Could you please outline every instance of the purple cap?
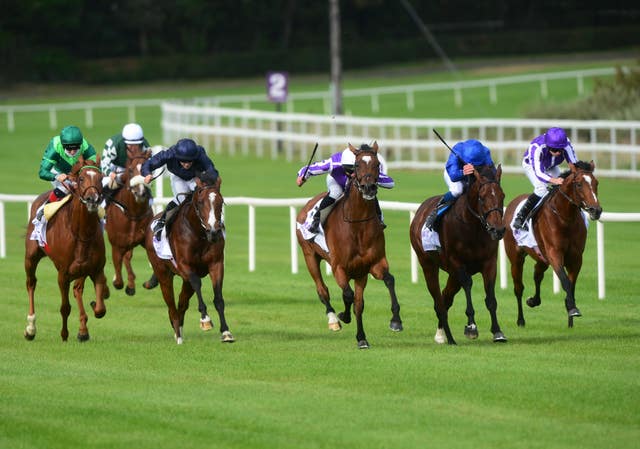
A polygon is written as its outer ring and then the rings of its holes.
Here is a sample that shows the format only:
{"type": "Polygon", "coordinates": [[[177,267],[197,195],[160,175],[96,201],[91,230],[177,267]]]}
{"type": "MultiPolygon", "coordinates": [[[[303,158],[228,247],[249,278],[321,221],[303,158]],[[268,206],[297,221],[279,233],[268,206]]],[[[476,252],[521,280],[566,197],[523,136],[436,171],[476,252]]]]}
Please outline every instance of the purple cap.
{"type": "Polygon", "coordinates": [[[568,144],[568,140],[565,131],[561,128],[553,127],[555,128],[549,128],[545,134],[545,145],[549,148],[564,149],[568,144]]]}

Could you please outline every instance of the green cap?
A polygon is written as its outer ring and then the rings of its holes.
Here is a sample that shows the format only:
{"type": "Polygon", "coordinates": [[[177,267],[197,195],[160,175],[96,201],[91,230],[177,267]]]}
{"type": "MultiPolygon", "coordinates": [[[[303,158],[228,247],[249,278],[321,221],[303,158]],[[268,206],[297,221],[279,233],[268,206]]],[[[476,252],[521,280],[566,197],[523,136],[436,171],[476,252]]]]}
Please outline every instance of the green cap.
{"type": "Polygon", "coordinates": [[[81,145],[83,140],[83,136],[79,128],[75,126],[68,126],[63,128],[60,135],[61,142],[63,146],[68,145],[81,145]]]}

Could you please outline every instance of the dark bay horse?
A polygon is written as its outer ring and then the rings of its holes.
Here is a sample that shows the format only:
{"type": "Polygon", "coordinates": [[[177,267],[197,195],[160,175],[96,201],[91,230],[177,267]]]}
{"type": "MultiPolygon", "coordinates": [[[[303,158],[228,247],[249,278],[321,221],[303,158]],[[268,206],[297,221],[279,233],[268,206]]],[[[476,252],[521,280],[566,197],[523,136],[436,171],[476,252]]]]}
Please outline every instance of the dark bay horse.
{"type": "Polygon", "coordinates": [[[410,226],[410,241],[421,265],[427,287],[434,301],[434,307],[438,321],[438,328],[435,337],[436,343],[456,344],[449,327],[448,318],[448,311],[452,305],[455,294],[463,287],[466,297],[466,314],[468,320],[464,332],[468,338],[475,339],[478,335],[471,295],[472,275],[482,273],[485,293],[485,304],[491,316],[491,330],[494,342],[507,342],[497,320],[497,303],[495,295],[495,282],[497,270],[497,258],[498,244],[505,231],[502,220],[503,212],[504,193],[500,185],[501,165],[496,169],[492,166],[476,167],[466,190],[456,201],[449,211],[440,219],[439,234],[441,251],[424,251],[422,241],[422,229],[427,217],[439,201],[441,196],[428,198],[420,205],[410,226]],[[440,291],[439,268],[448,273],[447,283],[444,289],[440,291]]]}
{"type": "Polygon", "coordinates": [[[582,264],[582,256],[586,242],[587,229],[581,210],[587,211],[591,220],[598,220],[602,212],[597,195],[598,181],[593,173],[594,167],[593,160],[589,163],[579,161],[576,165],[570,164],[570,170],[562,174],[564,181],[561,186],[555,188],[546,196],[546,200],[535,216],[532,229],[539,250],[518,245],[513,235],[511,224],[517,205],[525,199],[528,195],[521,195],[512,200],[506,209],[505,220],[508,231],[504,239],[505,249],[511,265],[511,271],[518,308],[517,326],[525,326],[522,304],[522,296],[524,289],[522,278],[525,258],[528,254],[535,262],[534,274],[535,292],[534,296],[527,299],[526,303],[532,308],[541,305],[540,286],[545,272],[550,265],[559,278],[565,294],[565,305],[568,315],[568,326],[573,327],[573,318],[582,316],[575,303],[575,286],[582,264]]]}
{"type": "Polygon", "coordinates": [[[147,254],[159,282],[164,300],[167,305],[170,323],[174,331],[177,344],[182,344],[184,317],[189,305],[189,301],[195,292],[198,299],[198,308],[201,315],[200,325],[203,330],[211,330],[212,324],[201,291],[202,283],[201,279],[207,275],[211,278],[214,296],[213,303],[219,316],[221,337],[222,342],[233,342],[234,338],[227,325],[224,310],[225,306],[222,291],[224,272],[224,255],[225,241],[223,213],[223,198],[219,190],[220,178],[215,183],[206,176],[202,175],[202,179],[196,178],[196,188],[191,198],[183,201],[180,205],[171,222],[166,223],[170,233],[168,237],[173,259],[163,259],[158,256],[153,245],[154,233],[151,228],[147,228],[146,245],[147,254]],[[173,284],[175,274],[182,278],[182,286],[176,307],[173,284]]]}
{"type": "MultiPolygon", "coordinates": [[[[325,251],[316,242],[305,240],[298,228],[296,235],[304,255],[307,267],[316,285],[316,289],[320,300],[325,307],[331,331],[341,329],[339,319],[348,324],[351,320],[351,306],[353,306],[357,324],[356,340],[359,348],[364,349],[369,347],[363,327],[362,317],[364,306],[364,291],[370,273],[375,279],[383,280],[390,293],[392,317],[389,327],[394,331],[402,331],[402,324],[400,310],[395,291],[395,281],[389,270],[389,265],[386,257],[383,227],[377,217],[376,206],[377,184],[380,166],[377,156],[378,146],[375,142],[372,147],[363,144],[358,150],[350,144],[349,147],[356,155],[354,178],[348,185],[344,195],[335,205],[324,224],[325,237],[329,251],[325,251]],[[345,310],[337,316],[330,302],[329,291],[323,280],[319,264],[323,258],[330,265],[337,284],[341,287],[345,310]],[[348,283],[354,279],[355,294],[348,283]]],[[[297,216],[298,223],[304,223],[307,213],[326,192],[310,199],[297,216]]]]}
{"type": "Polygon", "coordinates": [[[49,192],[39,195],[32,205],[25,243],[25,262],[26,284],[29,300],[28,324],[25,333],[25,339],[34,340],[36,333],[34,294],[37,282],[36,270],[40,260],[47,255],[52,260],[58,272],[58,281],[61,297],[61,307],[62,325],[61,336],[64,342],[68,339],[67,321],[70,314],[69,292],[71,280],[75,280],[73,291],[79,310],[80,326],[77,338],[81,341],[88,341],[87,316],[83,303],[84,280],[89,276],[95,285],[96,301],[91,303],[96,318],[102,318],[106,313],[104,299],[108,294],[104,269],[106,259],[102,225],[98,213],[99,206],[102,200],[102,175],[98,162],[86,161],[81,158],[73,167],[68,179],[71,199],[65,204],[48,220],[46,232],[47,247],[40,247],[37,241],[29,239],[35,226],[32,222],[40,205],[44,203],[49,196],[49,192]]]}
{"type": "Polygon", "coordinates": [[[150,152],[128,149],[125,170],[122,174],[123,187],[117,190],[108,203],[106,209],[106,224],[105,228],[112,248],[112,258],[115,271],[113,284],[116,289],[122,289],[124,285],[122,274],[122,267],[123,261],[127,272],[127,285],[125,291],[130,296],[135,294],[135,275],[131,263],[134,248],[139,245],[144,246],[146,230],[152,221],[153,213],[150,202],[151,198],[151,191],[144,183],[140,171],[142,164],[151,156],[150,152]]]}

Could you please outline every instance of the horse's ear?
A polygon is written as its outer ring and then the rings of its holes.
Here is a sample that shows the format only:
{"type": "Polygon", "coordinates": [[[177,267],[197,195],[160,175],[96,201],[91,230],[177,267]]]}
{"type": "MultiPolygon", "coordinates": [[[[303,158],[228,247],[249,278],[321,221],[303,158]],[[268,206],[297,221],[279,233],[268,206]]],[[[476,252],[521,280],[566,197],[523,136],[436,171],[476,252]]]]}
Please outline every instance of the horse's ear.
{"type": "Polygon", "coordinates": [[[354,153],[358,152],[357,151],[357,149],[350,143],[348,143],[348,148],[354,153]]]}
{"type": "Polygon", "coordinates": [[[591,160],[589,164],[590,166],[590,171],[593,172],[595,168],[595,165],[593,160],[591,160]]]}
{"type": "Polygon", "coordinates": [[[572,163],[568,163],[569,167],[571,172],[576,172],[576,165],[572,163]]]}
{"type": "Polygon", "coordinates": [[[500,163],[497,167],[496,171],[496,175],[495,176],[497,181],[500,182],[502,171],[501,165],[500,163]]]}
{"type": "Polygon", "coordinates": [[[374,141],[372,147],[372,149],[376,152],[377,152],[379,148],[377,142],[378,141],[374,141]]]}

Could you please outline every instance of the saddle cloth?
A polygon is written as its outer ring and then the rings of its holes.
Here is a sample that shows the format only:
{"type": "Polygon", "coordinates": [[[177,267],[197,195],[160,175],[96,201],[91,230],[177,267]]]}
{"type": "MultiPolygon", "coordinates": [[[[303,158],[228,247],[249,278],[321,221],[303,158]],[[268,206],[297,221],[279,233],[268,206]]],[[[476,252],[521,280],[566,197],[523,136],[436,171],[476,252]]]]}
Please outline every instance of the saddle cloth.
{"type": "Polygon", "coordinates": [[[322,199],[319,199],[316,203],[307,213],[305,221],[301,224],[296,221],[296,228],[300,231],[302,235],[305,240],[312,240],[321,247],[324,251],[329,252],[326,241],[323,226],[321,221],[319,228],[319,232],[316,234],[308,230],[313,220],[313,216],[318,209],[320,203],[322,199]]]}

